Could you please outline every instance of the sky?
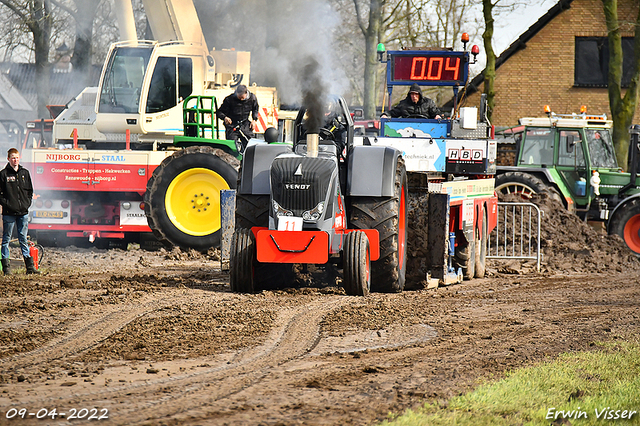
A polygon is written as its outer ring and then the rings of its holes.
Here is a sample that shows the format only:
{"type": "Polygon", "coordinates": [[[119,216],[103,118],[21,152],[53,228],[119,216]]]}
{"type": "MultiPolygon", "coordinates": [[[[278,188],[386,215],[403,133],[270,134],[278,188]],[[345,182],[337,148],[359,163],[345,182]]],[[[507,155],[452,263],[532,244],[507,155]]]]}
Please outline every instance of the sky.
{"type": "Polygon", "coordinates": [[[510,44],[514,41],[552,7],[557,3],[557,0],[538,0],[533,1],[529,4],[521,6],[516,10],[503,17],[500,17],[501,24],[494,30],[494,49],[497,56],[511,45],[510,44]]]}
{"type": "MultiPolygon", "coordinates": [[[[505,50],[523,33],[551,8],[556,4],[558,0],[537,0],[530,3],[521,5],[515,10],[508,13],[502,11],[500,15],[494,14],[496,22],[494,30],[493,45],[494,51],[497,57],[505,50]]],[[[470,72],[472,77],[482,72],[485,66],[486,60],[484,53],[483,41],[480,32],[478,40],[471,40],[471,45],[478,44],[481,53],[477,58],[477,63],[470,67],[470,72]]],[[[478,12],[482,16],[481,8],[478,12]]]]}

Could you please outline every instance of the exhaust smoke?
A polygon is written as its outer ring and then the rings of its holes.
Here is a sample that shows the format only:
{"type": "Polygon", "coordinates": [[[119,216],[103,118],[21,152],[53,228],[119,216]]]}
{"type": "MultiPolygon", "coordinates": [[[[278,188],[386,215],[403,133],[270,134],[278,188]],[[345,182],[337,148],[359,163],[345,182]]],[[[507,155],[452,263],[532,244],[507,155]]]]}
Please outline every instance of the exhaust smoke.
{"type": "Polygon", "coordinates": [[[326,102],[326,91],[322,77],[319,71],[320,67],[316,59],[312,57],[307,58],[308,64],[301,69],[301,73],[299,77],[301,83],[302,97],[302,103],[307,109],[307,116],[306,121],[307,133],[317,134],[322,126],[324,119],[324,109],[326,102]]]}

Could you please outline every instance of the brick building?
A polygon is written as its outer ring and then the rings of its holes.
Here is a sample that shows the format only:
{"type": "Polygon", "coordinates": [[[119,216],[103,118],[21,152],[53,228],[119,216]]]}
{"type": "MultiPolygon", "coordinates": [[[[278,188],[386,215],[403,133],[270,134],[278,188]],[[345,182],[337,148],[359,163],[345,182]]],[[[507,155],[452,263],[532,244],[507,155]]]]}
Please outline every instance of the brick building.
{"type": "MultiPolygon", "coordinates": [[[[496,96],[492,122],[497,126],[512,126],[518,124],[518,118],[526,116],[543,116],[543,106],[548,104],[555,113],[580,112],[580,105],[586,105],[589,113],[611,116],[606,85],[606,60],[608,53],[606,24],[601,0],[560,0],[497,58],[495,86],[496,96]]],[[[634,34],[632,25],[638,16],[638,0],[618,0],[618,18],[621,24],[625,56],[633,53],[632,43],[634,34]]],[[[470,83],[468,105],[479,105],[479,97],[484,89],[483,76],[479,75],[470,83]]],[[[630,61],[625,64],[625,79],[630,77],[630,61]]],[[[640,123],[640,107],[636,112],[634,123],[640,123]]]]}

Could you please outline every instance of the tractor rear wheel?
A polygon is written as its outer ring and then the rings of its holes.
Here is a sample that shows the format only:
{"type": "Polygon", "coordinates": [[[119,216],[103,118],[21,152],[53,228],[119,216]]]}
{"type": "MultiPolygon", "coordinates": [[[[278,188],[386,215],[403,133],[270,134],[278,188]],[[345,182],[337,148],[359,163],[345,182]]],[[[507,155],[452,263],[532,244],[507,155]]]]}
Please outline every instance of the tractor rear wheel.
{"type": "Polygon", "coordinates": [[[237,229],[233,235],[231,245],[229,269],[230,267],[230,287],[232,292],[247,293],[251,293],[255,292],[255,273],[254,266],[256,257],[255,240],[253,233],[250,229],[237,229]]]}
{"type": "Polygon", "coordinates": [[[517,194],[524,200],[527,201],[531,199],[534,194],[546,192],[550,198],[559,202],[563,203],[562,197],[555,188],[549,186],[543,181],[535,176],[527,173],[517,172],[508,172],[495,177],[495,191],[504,194],[502,195],[517,194]]]}
{"type": "Polygon", "coordinates": [[[349,218],[350,227],[358,229],[378,229],[380,244],[380,258],[371,264],[371,291],[384,292],[401,292],[404,288],[406,275],[407,253],[407,177],[404,161],[400,156],[396,163],[395,182],[395,194],[391,197],[352,197],[350,201],[349,218]]]}
{"type": "Polygon", "coordinates": [[[147,190],[145,194],[145,212],[150,227],[157,239],[187,249],[191,248],[203,251],[220,244],[220,189],[236,189],[238,160],[219,149],[206,146],[193,146],[181,150],[166,158],[154,171],[147,184],[147,190]]]}
{"type": "Polygon", "coordinates": [[[476,229],[475,264],[475,278],[484,278],[486,271],[486,260],[488,235],[488,224],[487,222],[488,218],[485,206],[483,204],[482,209],[482,225],[480,229],[476,229]]]}
{"type": "Polygon", "coordinates": [[[358,296],[366,296],[369,294],[371,285],[370,262],[370,251],[368,238],[363,231],[353,231],[346,234],[344,241],[343,254],[343,284],[347,295],[358,296]]]}
{"type": "Polygon", "coordinates": [[[495,190],[505,195],[512,194],[517,194],[524,199],[527,200],[531,199],[533,194],[543,191],[546,187],[543,181],[536,177],[527,173],[513,172],[509,172],[496,176],[495,190]]]}
{"type": "Polygon", "coordinates": [[[640,254],[640,199],[636,198],[627,202],[616,215],[612,220],[609,227],[609,234],[616,234],[622,237],[627,246],[636,254],[640,254]]]}

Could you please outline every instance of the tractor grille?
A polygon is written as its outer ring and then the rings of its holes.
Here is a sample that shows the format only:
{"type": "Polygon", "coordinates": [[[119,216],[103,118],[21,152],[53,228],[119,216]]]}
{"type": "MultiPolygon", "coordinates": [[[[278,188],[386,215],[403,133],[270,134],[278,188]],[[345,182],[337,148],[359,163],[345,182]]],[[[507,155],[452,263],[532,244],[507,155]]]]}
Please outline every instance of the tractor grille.
{"type": "Polygon", "coordinates": [[[304,211],[311,210],[321,201],[325,200],[328,190],[331,185],[332,176],[336,171],[336,163],[329,158],[291,157],[277,158],[273,161],[271,168],[271,175],[272,197],[282,208],[292,211],[295,216],[301,216],[304,211]]]}

